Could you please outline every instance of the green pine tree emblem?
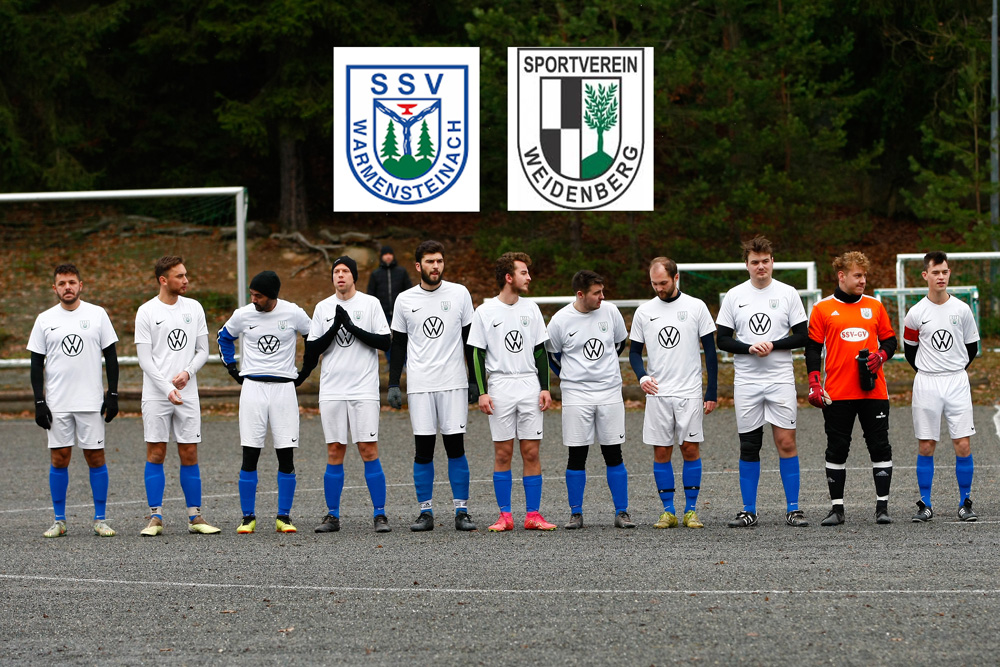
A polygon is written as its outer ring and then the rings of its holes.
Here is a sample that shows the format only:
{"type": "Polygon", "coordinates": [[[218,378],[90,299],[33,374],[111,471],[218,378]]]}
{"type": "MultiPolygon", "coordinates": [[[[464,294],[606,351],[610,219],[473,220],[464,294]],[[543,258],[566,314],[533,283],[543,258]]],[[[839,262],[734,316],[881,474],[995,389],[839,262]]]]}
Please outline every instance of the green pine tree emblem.
{"type": "Polygon", "coordinates": [[[397,158],[399,154],[394,124],[390,119],[385,138],[382,145],[381,156],[383,159],[383,165],[386,170],[394,174],[394,170],[398,164],[397,158]]]}
{"type": "Polygon", "coordinates": [[[604,152],[604,133],[614,127],[618,120],[617,84],[610,84],[606,87],[598,83],[596,91],[592,85],[585,85],[586,99],[586,110],[584,121],[590,129],[596,131],[598,136],[597,149],[593,154],[584,158],[581,164],[581,178],[586,179],[591,179],[601,175],[613,165],[613,158],[604,152]]]}

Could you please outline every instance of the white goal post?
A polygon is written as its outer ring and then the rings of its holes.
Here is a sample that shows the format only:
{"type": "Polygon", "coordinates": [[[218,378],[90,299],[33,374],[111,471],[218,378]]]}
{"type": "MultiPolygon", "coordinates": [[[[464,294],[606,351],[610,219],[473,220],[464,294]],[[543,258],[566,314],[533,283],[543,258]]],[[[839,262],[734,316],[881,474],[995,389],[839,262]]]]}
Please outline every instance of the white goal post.
{"type": "MultiPolygon", "coordinates": [[[[19,193],[0,194],[0,204],[22,202],[42,202],[163,198],[210,197],[230,196],[235,199],[237,254],[237,302],[240,307],[247,304],[246,224],[248,201],[246,188],[238,186],[196,188],[84,191],[19,193]]],[[[0,368],[29,365],[31,360],[23,359],[0,360],[0,368]]],[[[130,357],[120,357],[119,361],[124,364],[137,364],[139,359],[130,357]]]]}

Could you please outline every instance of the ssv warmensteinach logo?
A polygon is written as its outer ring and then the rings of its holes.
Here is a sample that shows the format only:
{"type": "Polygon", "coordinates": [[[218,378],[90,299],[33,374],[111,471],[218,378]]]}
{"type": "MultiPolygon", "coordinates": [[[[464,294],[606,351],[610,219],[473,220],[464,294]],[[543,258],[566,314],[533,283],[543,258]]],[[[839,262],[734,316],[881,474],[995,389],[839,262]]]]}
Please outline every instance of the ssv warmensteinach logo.
{"type": "Polygon", "coordinates": [[[651,119],[647,110],[651,94],[651,50],[642,48],[509,48],[509,86],[516,91],[509,104],[509,210],[652,210],[652,162],[646,154],[651,148],[651,119]]]}
{"type": "Polygon", "coordinates": [[[335,126],[342,139],[335,142],[335,211],[392,210],[478,210],[478,103],[478,90],[471,89],[474,81],[478,86],[478,52],[474,49],[335,49],[335,70],[343,79],[343,86],[335,86],[335,126]],[[473,179],[464,179],[474,159],[473,179]]]}

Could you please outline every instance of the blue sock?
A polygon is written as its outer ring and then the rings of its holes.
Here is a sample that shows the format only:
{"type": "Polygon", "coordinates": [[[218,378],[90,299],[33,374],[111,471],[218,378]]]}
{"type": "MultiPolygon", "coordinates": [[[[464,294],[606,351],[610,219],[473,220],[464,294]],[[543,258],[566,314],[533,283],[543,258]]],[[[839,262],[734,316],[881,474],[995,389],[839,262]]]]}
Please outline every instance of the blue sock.
{"type": "Polygon", "coordinates": [[[68,468],[57,468],[50,465],[50,472],[49,481],[55,519],[65,521],[66,517],[66,500],[69,476],[68,472],[68,468]]]}
{"type": "Polygon", "coordinates": [[[339,511],[345,475],[343,464],[334,465],[328,463],[324,475],[324,492],[329,514],[339,518],[339,511]]]}
{"type": "MultiPolygon", "coordinates": [[[[179,473],[179,479],[187,507],[200,509],[202,500],[202,485],[199,466],[197,463],[189,466],[181,465],[179,473]]],[[[193,520],[197,515],[191,514],[189,509],[189,520],[193,520]]]]}
{"type": "Polygon", "coordinates": [[[379,459],[377,458],[372,461],[364,461],[364,472],[366,481],[373,505],[374,515],[384,515],[387,489],[385,476],[379,459]]]}
{"type": "Polygon", "coordinates": [[[96,468],[90,468],[90,482],[94,501],[95,511],[94,520],[104,520],[106,517],[106,509],[109,481],[107,466],[106,464],[96,468]]]}
{"type": "Polygon", "coordinates": [[[741,494],[744,506],[744,511],[750,512],[756,514],[756,502],[761,466],[759,461],[750,462],[740,459],[739,464],[739,477],[741,494]]]}
{"type": "Polygon", "coordinates": [[[779,470],[786,498],[786,507],[788,512],[794,511],[799,509],[798,505],[800,486],[800,464],[798,456],[784,458],[779,458],[779,470]]]}
{"type": "Polygon", "coordinates": [[[685,506],[685,512],[695,510],[702,480],[702,461],[700,457],[699,459],[692,461],[683,460],[682,475],[682,481],[686,501],[685,506]]]}
{"type": "Polygon", "coordinates": [[[566,481],[569,505],[572,514],[582,514],[582,505],[587,476],[585,470],[576,470],[566,469],[566,481]]]}
{"type": "Polygon", "coordinates": [[[971,452],[969,456],[963,457],[956,457],[956,474],[960,495],[960,505],[964,503],[971,493],[971,489],[973,478],[973,457],[971,452]]]}
{"type": "Polygon", "coordinates": [[[296,478],[295,473],[283,473],[278,470],[277,475],[278,499],[278,509],[277,514],[280,516],[289,516],[293,504],[296,485],[296,478]]]}
{"type": "MultiPolygon", "coordinates": [[[[467,501],[469,497],[470,477],[470,472],[467,457],[463,454],[462,456],[448,459],[448,472],[453,498],[457,500],[467,501]]],[[[456,514],[460,508],[456,506],[456,514]]],[[[468,508],[461,508],[464,510],[468,508]]]]}
{"type": "Polygon", "coordinates": [[[509,470],[501,472],[494,472],[493,477],[493,481],[496,500],[501,512],[511,513],[512,472],[509,470]]]}
{"type": "MultiPolygon", "coordinates": [[[[163,464],[152,463],[147,461],[145,465],[145,484],[147,499],[147,503],[150,508],[161,508],[163,503],[163,498],[165,486],[165,476],[163,464]]],[[[153,514],[153,515],[162,520],[162,515],[153,514]]]]}
{"type": "Polygon", "coordinates": [[[616,513],[628,510],[628,474],[624,463],[619,463],[617,466],[607,466],[606,476],[616,513]]]}
{"type": "Polygon", "coordinates": [[[252,471],[247,471],[240,469],[238,487],[239,492],[241,509],[244,516],[255,515],[255,502],[258,483],[258,473],[256,470],[252,471]]]}
{"type": "MultiPolygon", "coordinates": [[[[934,472],[934,456],[917,455],[916,471],[918,486],[922,502],[928,507],[931,507],[931,495],[934,472]]],[[[956,473],[958,459],[956,457],[956,473]]]]}
{"type": "Polygon", "coordinates": [[[534,475],[530,476],[524,476],[522,479],[525,493],[526,505],[526,513],[536,512],[539,510],[542,490],[542,475],[534,475]]]}
{"type": "Polygon", "coordinates": [[[654,478],[663,506],[664,511],[675,514],[674,497],[675,489],[674,474],[671,461],[662,463],[654,462],[653,466],[654,478]]]}
{"type": "Polygon", "coordinates": [[[413,466],[413,476],[417,500],[420,505],[420,512],[432,511],[431,503],[433,494],[434,472],[434,466],[433,462],[427,463],[417,463],[415,462],[413,466]]]}

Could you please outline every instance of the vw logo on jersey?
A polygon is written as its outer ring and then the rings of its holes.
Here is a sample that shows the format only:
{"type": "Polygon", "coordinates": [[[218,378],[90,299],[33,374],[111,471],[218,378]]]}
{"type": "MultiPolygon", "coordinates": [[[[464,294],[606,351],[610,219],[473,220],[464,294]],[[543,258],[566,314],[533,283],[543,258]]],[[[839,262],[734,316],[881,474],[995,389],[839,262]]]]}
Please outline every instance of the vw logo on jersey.
{"type": "Polygon", "coordinates": [[[340,328],[337,333],[336,338],[337,344],[341,347],[349,347],[354,341],[354,336],[348,331],[344,328],[340,328]]]}
{"type": "Polygon", "coordinates": [[[932,334],[931,338],[932,344],[937,351],[945,352],[951,349],[954,341],[952,334],[948,331],[943,329],[939,329],[932,334]]]}
{"type": "Polygon", "coordinates": [[[523,338],[520,332],[516,330],[514,330],[507,333],[505,337],[505,346],[508,351],[514,353],[518,353],[522,351],[523,347],[523,338]]]}
{"type": "Polygon", "coordinates": [[[186,345],[188,339],[185,331],[179,328],[171,330],[167,337],[167,342],[170,349],[174,351],[182,350],[186,345]]]}
{"type": "Polygon", "coordinates": [[[583,349],[586,359],[593,361],[600,359],[604,353],[604,346],[603,342],[596,338],[591,338],[585,342],[583,349]]]}
{"type": "Polygon", "coordinates": [[[431,316],[425,320],[422,327],[424,333],[427,338],[435,339],[441,336],[444,330],[444,323],[438,316],[431,316]]]}
{"type": "Polygon", "coordinates": [[[276,353],[280,346],[280,341],[275,335],[265,335],[260,338],[257,344],[258,348],[263,354],[270,355],[276,353]]]}
{"type": "Polygon", "coordinates": [[[660,330],[657,337],[660,344],[663,348],[669,349],[675,347],[679,343],[680,333],[678,329],[672,326],[667,326],[660,330]]]}
{"type": "Polygon", "coordinates": [[[77,356],[83,351],[84,345],[83,339],[78,334],[71,334],[63,338],[61,345],[62,350],[65,355],[71,357],[77,356]]]}
{"type": "Polygon", "coordinates": [[[751,332],[757,335],[764,335],[770,330],[771,324],[770,318],[765,313],[756,313],[749,319],[749,325],[751,332]]]}

